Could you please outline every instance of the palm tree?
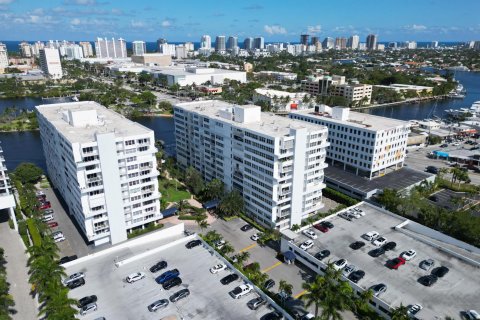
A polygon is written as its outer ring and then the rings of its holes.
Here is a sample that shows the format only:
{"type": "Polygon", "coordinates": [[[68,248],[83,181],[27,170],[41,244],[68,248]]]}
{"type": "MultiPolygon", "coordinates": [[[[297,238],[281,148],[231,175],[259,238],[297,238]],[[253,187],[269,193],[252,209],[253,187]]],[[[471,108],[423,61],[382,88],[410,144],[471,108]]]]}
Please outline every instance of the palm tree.
{"type": "Polygon", "coordinates": [[[307,308],[314,304],[315,306],[315,317],[318,317],[319,306],[321,302],[323,295],[324,291],[322,280],[320,276],[316,276],[312,282],[308,283],[303,283],[302,288],[307,291],[301,298],[306,301],[306,306],[307,308]]]}
{"type": "Polygon", "coordinates": [[[62,278],[66,276],[63,267],[58,264],[53,260],[45,256],[44,257],[40,257],[33,261],[30,265],[30,274],[29,281],[35,288],[35,292],[44,292],[49,283],[54,282],[60,282],[62,278]]]}
{"type": "Polygon", "coordinates": [[[371,310],[369,302],[373,297],[374,294],[372,290],[365,290],[360,293],[360,294],[354,301],[355,307],[355,311],[358,313],[367,313],[371,310]]]}
{"type": "Polygon", "coordinates": [[[202,232],[206,229],[207,229],[209,225],[205,217],[201,217],[204,219],[196,219],[197,224],[198,226],[202,231],[202,232]]]}
{"type": "Polygon", "coordinates": [[[229,242],[225,243],[219,251],[223,256],[226,256],[235,251],[233,247],[229,242]]]}
{"type": "Polygon", "coordinates": [[[407,311],[408,313],[408,308],[402,304],[400,304],[400,306],[392,310],[391,317],[392,320],[408,320],[409,318],[407,311]]]}
{"type": "Polygon", "coordinates": [[[68,297],[68,289],[64,287],[58,282],[52,281],[49,285],[46,291],[48,292],[48,297],[42,305],[40,309],[39,316],[46,316],[50,320],[74,320],[75,316],[78,312],[74,307],[77,301],[68,297]]]}
{"type": "Polygon", "coordinates": [[[280,280],[279,285],[279,291],[284,293],[285,294],[289,296],[292,295],[293,287],[294,286],[288,283],[288,282],[284,280],[280,280]]]}
{"type": "Polygon", "coordinates": [[[248,251],[244,251],[236,255],[237,259],[237,262],[239,265],[243,265],[250,257],[250,253],[248,251]]]}

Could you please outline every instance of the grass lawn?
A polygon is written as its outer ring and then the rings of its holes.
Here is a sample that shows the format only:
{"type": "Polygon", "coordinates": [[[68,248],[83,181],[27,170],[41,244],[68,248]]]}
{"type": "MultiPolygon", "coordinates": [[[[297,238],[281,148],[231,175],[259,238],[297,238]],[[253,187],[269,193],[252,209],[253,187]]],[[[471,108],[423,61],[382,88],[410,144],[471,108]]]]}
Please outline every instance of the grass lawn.
{"type": "Polygon", "coordinates": [[[159,183],[159,189],[162,194],[162,198],[166,200],[168,202],[176,202],[187,199],[190,199],[191,195],[181,184],[177,182],[177,188],[175,188],[174,183],[177,181],[172,180],[172,185],[170,184],[166,187],[168,181],[160,178],[159,183]]]}

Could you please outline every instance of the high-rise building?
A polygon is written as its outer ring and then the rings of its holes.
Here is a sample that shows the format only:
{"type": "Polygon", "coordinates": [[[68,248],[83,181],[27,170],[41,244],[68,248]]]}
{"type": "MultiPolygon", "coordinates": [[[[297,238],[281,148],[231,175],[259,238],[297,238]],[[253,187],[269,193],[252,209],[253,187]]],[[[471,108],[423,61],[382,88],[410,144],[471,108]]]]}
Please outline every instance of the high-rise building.
{"type": "Polygon", "coordinates": [[[254,49],[258,49],[263,50],[265,46],[264,43],[264,38],[262,37],[257,37],[255,38],[254,39],[254,49]]]}
{"type": "Polygon", "coordinates": [[[354,35],[350,37],[349,38],[347,42],[347,48],[354,50],[357,50],[359,46],[360,39],[358,35],[354,35]]]}
{"type": "Polygon", "coordinates": [[[159,38],[158,40],[157,38],[157,51],[160,52],[162,51],[160,51],[160,47],[162,44],[166,44],[167,42],[167,40],[163,38],[159,38]]]}
{"type": "Polygon", "coordinates": [[[183,45],[178,45],[176,46],[175,47],[175,57],[178,59],[186,59],[187,57],[187,51],[185,46],[183,45]]]}
{"type": "Polygon", "coordinates": [[[396,49],[397,47],[397,42],[389,42],[388,44],[388,48],[396,49]]]}
{"type": "Polygon", "coordinates": [[[146,54],[146,43],[143,41],[133,41],[132,44],[132,51],[133,55],[138,56],[146,54]]]}
{"type": "Polygon", "coordinates": [[[31,51],[34,56],[38,57],[40,53],[40,49],[43,49],[45,46],[43,42],[38,41],[31,45],[31,51]]]}
{"type": "Polygon", "coordinates": [[[19,45],[19,49],[21,56],[21,57],[28,58],[32,57],[32,53],[31,46],[29,43],[22,41],[19,45]]]}
{"type": "Polygon", "coordinates": [[[0,43],[0,68],[4,68],[8,67],[9,64],[8,59],[8,54],[6,45],[2,43],[0,43]]]}
{"type": "Polygon", "coordinates": [[[238,47],[238,37],[230,36],[229,37],[227,43],[227,50],[233,51],[234,50],[238,47]]]}
{"type": "Polygon", "coordinates": [[[194,44],[191,42],[187,42],[184,44],[185,50],[186,48],[187,53],[190,52],[194,51],[194,44]]]}
{"type": "Polygon", "coordinates": [[[311,45],[317,46],[317,45],[320,41],[318,36],[312,36],[311,39],[311,45]]]}
{"type": "Polygon", "coordinates": [[[49,48],[45,47],[45,48],[40,50],[40,65],[43,72],[45,76],[54,79],[60,79],[63,77],[63,73],[60,59],[59,50],[54,48],[49,48]]]}
{"type": "Polygon", "coordinates": [[[377,44],[377,35],[371,34],[369,34],[366,39],[366,44],[367,50],[376,50],[377,44]]]}
{"type": "Polygon", "coordinates": [[[161,53],[172,56],[172,57],[176,56],[176,49],[174,44],[162,43],[164,44],[160,44],[159,51],[161,53]]]}
{"type": "Polygon", "coordinates": [[[67,45],[63,45],[59,48],[63,49],[63,56],[68,60],[74,60],[74,59],[78,60],[83,58],[83,51],[82,47],[76,44],[69,44],[67,45]]]}
{"type": "Polygon", "coordinates": [[[245,50],[249,50],[249,51],[253,49],[254,49],[254,41],[252,37],[248,37],[246,38],[245,38],[243,43],[243,47],[245,50]]]}
{"type": "Polygon", "coordinates": [[[174,110],[176,149],[177,162],[183,170],[191,166],[200,172],[207,182],[215,178],[222,180],[227,190],[235,189],[243,196],[246,213],[264,226],[282,229],[298,224],[323,207],[322,190],[325,186],[323,182],[324,161],[328,128],[296,121],[279,116],[261,112],[260,106],[248,105],[239,106],[216,100],[176,104],[174,110]]]}
{"type": "Polygon", "coordinates": [[[43,148],[46,158],[47,169],[52,183],[65,200],[70,215],[74,217],[87,239],[97,245],[108,243],[114,244],[127,240],[127,232],[141,228],[162,218],[159,201],[157,164],[154,132],[94,102],[77,102],[36,106],[43,148]]]}
{"type": "Polygon", "coordinates": [[[0,210],[8,209],[8,214],[13,223],[14,229],[18,231],[18,227],[14,208],[16,207],[16,203],[13,190],[11,184],[5,163],[5,159],[3,155],[3,150],[0,146],[0,210]]]}
{"type": "Polygon", "coordinates": [[[203,35],[201,38],[200,48],[205,49],[211,49],[211,37],[208,35],[203,35]]]}
{"type": "Polygon", "coordinates": [[[340,50],[342,50],[346,49],[347,45],[347,39],[344,37],[337,37],[335,40],[335,49],[340,50]]]}
{"type": "Polygon", "coordinates": [[[473,49],[478,50],[480,50],[480,41],[475,41],[473,45],[473,49]]]}
{"type": "Polygon", "coordinates": [[[79,45],[82,47],[83,51],[83,56],[86,57],[90,57],[94,55],[93,48],[90,42],[79,42],[79,45]]]}
{"type": "Polygon", "coordinates": [[[95,42],[95,50],[97,58],[127,58],[127,54],[126,43],[124,39],[120,38],[116,40],[113,37],[110,41],[106,38],[98,38],[95,42]]]}
{"type": "Polygon", "coordinates": [[[431,48],[437,48],[439,43],[438,41],[432,41],[430,45],[431,48]]]}
{"type": "Polygon", "coordinates": [[[323,49],[330,49],[334,48],[335,44],[335,40],[334,39],[330,37],[326,37],[323,41],[322,43],[323,49]]]}
{"type": "Polygon", "coordinates": [[[300,44],[302,44],[306,46],[309,44],[309,35],[307,34],[301,34],[300,37],[300,44]]]}
{"type": "Polygon", "coordinates": [[[218,52],[226,51],[226,40],[225,36],[217,36],[216,39],[215,46],[215,50],[218,52]]]}

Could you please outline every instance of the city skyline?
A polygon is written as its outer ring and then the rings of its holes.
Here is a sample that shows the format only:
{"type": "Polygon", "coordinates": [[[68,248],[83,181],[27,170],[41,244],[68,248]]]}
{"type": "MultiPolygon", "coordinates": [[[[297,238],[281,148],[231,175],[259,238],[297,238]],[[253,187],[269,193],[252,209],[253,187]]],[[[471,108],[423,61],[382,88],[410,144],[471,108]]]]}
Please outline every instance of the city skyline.
{"type": "Polygon", "coordinates": [[[137,40],[154,41],[158,38],[166,38],[170,41],[190,41],[199,42],[202,34],[208,34],[214,39],[217,35],[236,36],[239,40],[249,37],[263,36],[268,41],[298,42],[301,34],[309,34],[320,38],[331,37],[346,37],[356,34],[360,35],[360,41],[364,42],[367,35],[371,33],[378,35],[379,41],[403,41],[407,40],[422,41],[463,41],[474,40],[480,37],[480,24],[474,15],[480,8],[480,4],[471,1],[460,4],[444,0],[436,1],[404,1],[400,7],[394,3],[382,3],[381,8],[372,0],[365,1],[360,4],[350,0],[332,3],[319,3],[284,1],[283,6],[274,1],[247,1],[240,3],[221,3],[217,1],[206,1],[199,3],[188,1],[181,7],[174,3],[163,3],[159,4],[154,1],[126,2],[106,2],[95,0],[57,0],[38,6],[36,2],[28,0],[0,0],[0,26],[4,32],[1,37],[4,41],[48,39],[93,40],[97,36],[122,37],[129,41],[137,40]]]}

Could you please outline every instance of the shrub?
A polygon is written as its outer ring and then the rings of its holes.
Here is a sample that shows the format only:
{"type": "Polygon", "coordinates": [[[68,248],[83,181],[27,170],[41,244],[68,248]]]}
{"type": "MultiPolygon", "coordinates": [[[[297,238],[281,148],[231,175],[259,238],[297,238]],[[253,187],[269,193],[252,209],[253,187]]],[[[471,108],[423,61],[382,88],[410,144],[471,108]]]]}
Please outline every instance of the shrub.
{"type": "Polygon", "coordinates": [[[27,224],[28,230],[32,239],[33,245],[38,246],[41,244],[42,240],[42,238],[39,232],[35,222],[33,219],[27,219],[27,224]]]}
{"type": "Polygon", "coordinates": [[[8,222],[10,228],[13,229],[14,229],[14,223],[12,219],[9,219],[8,222]]]}
{"type": "Polygon", "coordinates": [[[257,223],[252,219],[244,214],[240,214],[239,216],[248,223],[255,227],[257,229],[261,231],[261,232],[265,232],[267,230],[264,227],[257,223]]]}
{"type": "Polygon", "coordinates": [[[18,221],[18,231],[21,237],[24,242],[25,246],[28,247],[30,246],[30,242],[28,234],[26,222],[22,220],[20,221],[18,221]]]}
{"type": "Polygon", "coordinates": [[[163,228],[164,225],[162,224],[157,224],[151,223],[144,229],[138,229],[133,231],[127,235],[128,240],[129,239],[145,234],[150,232],[156,230],[163,228]]]}
{"type": "Polygon", "coordinates": [[[327,187],[322,192],[324,196],[333,200],[337,202],[348,206],[352,206],[358,203],[359,201],[351,197],[333,189],[327,187]]]}

